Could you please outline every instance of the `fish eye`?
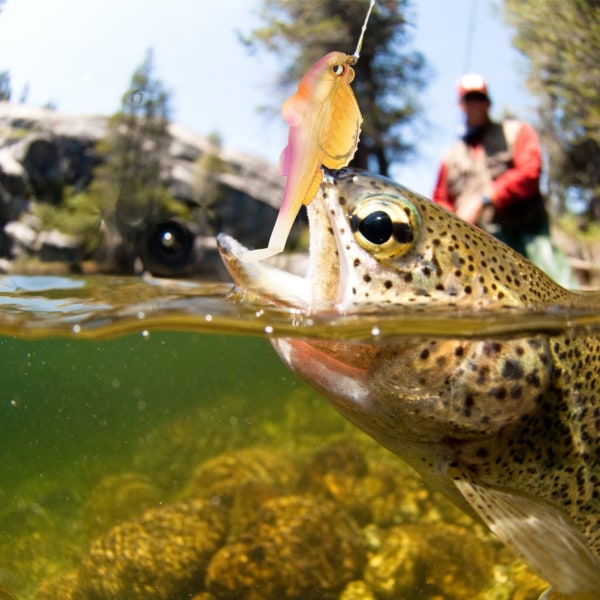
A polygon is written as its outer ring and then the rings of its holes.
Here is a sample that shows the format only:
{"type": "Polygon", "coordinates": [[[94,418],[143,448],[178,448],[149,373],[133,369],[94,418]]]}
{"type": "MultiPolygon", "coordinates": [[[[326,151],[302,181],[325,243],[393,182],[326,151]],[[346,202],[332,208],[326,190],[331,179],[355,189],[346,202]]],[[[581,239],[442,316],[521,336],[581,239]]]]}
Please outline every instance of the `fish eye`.
{"type": "Polygon", "coordinates": [[[373,244],[380,245],[388,241],[393,236],[393,224],[391,218],[387,212],[379,210],[370,213],[363,218],[359,218],[357,215],[353,215],[351,221],[352,231],[358,231],[367,240],[373,244]]]}
{"type": "Polygon", "coordinates": [[[343,64],[334,64],[331,69],[333,73],[337,76],[341,76],[344,74],[345,70],[345,65],[343,64]]]}
{"type": "Polygon", "coordinates": [[[350,216],[350,222],[352,231],[358,244],[377,258],[390,258],[403,255],[411,248],[415,240],[420,220],[418,213],[411,203],[399,196],[381,194],[367,197],[358,203],[350,216]]]}

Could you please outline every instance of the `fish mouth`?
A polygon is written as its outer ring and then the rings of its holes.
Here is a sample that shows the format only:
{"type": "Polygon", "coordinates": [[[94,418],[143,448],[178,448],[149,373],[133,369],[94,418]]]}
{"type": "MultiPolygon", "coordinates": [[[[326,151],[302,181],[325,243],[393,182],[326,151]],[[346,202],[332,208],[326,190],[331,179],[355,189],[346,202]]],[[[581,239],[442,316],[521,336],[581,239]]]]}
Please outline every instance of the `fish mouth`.
{"type": "Polygon", "coordinates": [[[309,226],[309,259],[305,275],[298,275],[271,265],[268,261],[256,262],[243,260],[249,249],[229,235],[221,233],[217,235],[217,246],[224,264],[238,289],[248,295],[279,306],[293,308],[308,314],[337,311],[337,303],[344,285],[344,269],[338,257],[343,255],[338,249],[338,236],[335,221],[340,216],[333,207],[332,197],[336,182],[335,174],[326,172],[320,189],[314,200],[307,207],[309,226]]]}

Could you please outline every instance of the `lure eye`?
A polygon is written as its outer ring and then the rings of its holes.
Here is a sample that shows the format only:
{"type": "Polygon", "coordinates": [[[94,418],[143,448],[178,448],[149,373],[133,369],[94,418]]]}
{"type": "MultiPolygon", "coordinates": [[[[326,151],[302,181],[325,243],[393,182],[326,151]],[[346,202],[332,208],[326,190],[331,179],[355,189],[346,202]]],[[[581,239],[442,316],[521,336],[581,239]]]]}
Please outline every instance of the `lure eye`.
{"type": "Polygon", "coordinates": [[[332,67],[332,72],[337,76],[342,76],[344,73],[346,68],[344,64],[334,64],[332,67]]]}
{"type": "Polygon", "coordinates": [[[412,203],[400,196],[380,195],[368,196],[357,204],[350,217],[351,229],[358,244],[377,258],[391,258],[404,255],[414,244],[420,223],[420,217],[412,203]]]}

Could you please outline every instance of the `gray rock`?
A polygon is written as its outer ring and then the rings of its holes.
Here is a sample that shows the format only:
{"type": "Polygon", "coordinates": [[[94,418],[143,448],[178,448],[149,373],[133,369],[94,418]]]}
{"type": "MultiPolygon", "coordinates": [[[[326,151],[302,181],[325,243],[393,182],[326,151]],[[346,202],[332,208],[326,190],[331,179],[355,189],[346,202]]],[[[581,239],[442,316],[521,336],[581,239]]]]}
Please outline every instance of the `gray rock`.
{"type": "MultiPolygon", "coordinates": [[[[267,243],[283,194],[284,180],[275,166],[260,158],[218,146],[208,138],[174,123],[169,125],[170,140],[167,167],[161,176],[171,195],[193,211],[194,222],[179,223],[176,216],[166,218],[182,236],[181,241],[190,252],[175,256],[172,232],[161,229],[164,219],[159,222],[151,215],[142,216],[139,222],[116,231],[110,220],[98,224],[103,240],[92,258],[99,262],[101,270],[113,272],[131,271],[137,261],[145,269],[159,275],[192,275],[216,269],[222,275],[214,249],[213,236],[222,230],[243,241],[247,246],[262,247],[267,243]],[[201,180],[198,163],[203,157],[222,166],[205,174],[206,185],[203,193],[197,182],[201,180]],[[153,244],[152,235],[157,229],[163,237],[153,244]],[[179,225],[190,230],[181,233],[179,225]],[[193,238],[190,245],[187,241],[188,233],[193,238]]],[[[66,185],[83,192],[93,179],[95,167],[102,161],[95,147],[108,133],[108,118],[100,115],[68,115],[37,107],[0,102],[0,257],[34,256],[43,260],[58,260],[73,264],[87,258],[85,239],[62,238],[55,232],[45,232],[31,225],[31,200],[62,206],[66,185]]],[[[301,230],[297,227],[292,237],[301,230]]]]}

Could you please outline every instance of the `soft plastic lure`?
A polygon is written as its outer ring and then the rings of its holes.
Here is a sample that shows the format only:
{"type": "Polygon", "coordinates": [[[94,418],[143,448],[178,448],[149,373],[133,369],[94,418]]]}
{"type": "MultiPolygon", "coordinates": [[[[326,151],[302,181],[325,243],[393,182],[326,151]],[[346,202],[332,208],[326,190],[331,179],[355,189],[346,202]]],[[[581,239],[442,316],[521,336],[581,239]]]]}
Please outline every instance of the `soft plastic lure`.
{"type": "Polygon", "coordinates": [[[280,173],[286,177],[286,183],[283,200],[267,248],[250,251],[244,255],[244,261],[256,261],[275,255],[283,250],[293,223],[302,204],[308,205],[315,197],[323,177],[321,166],[333,169],[340,169],[348,165],[355,153],[358,143],[362,121],[362,117],[355,97],[350,85],[355,75],[352,66],[358,61],[364,35],[375,0],[371,0],[354,54],[350,55],[340,52],[331,52],[316,62],[300,81],[297,91],[285,101],[282,107],[282,115],[289,125],[288,144],[280,156],[280,173]]]}

